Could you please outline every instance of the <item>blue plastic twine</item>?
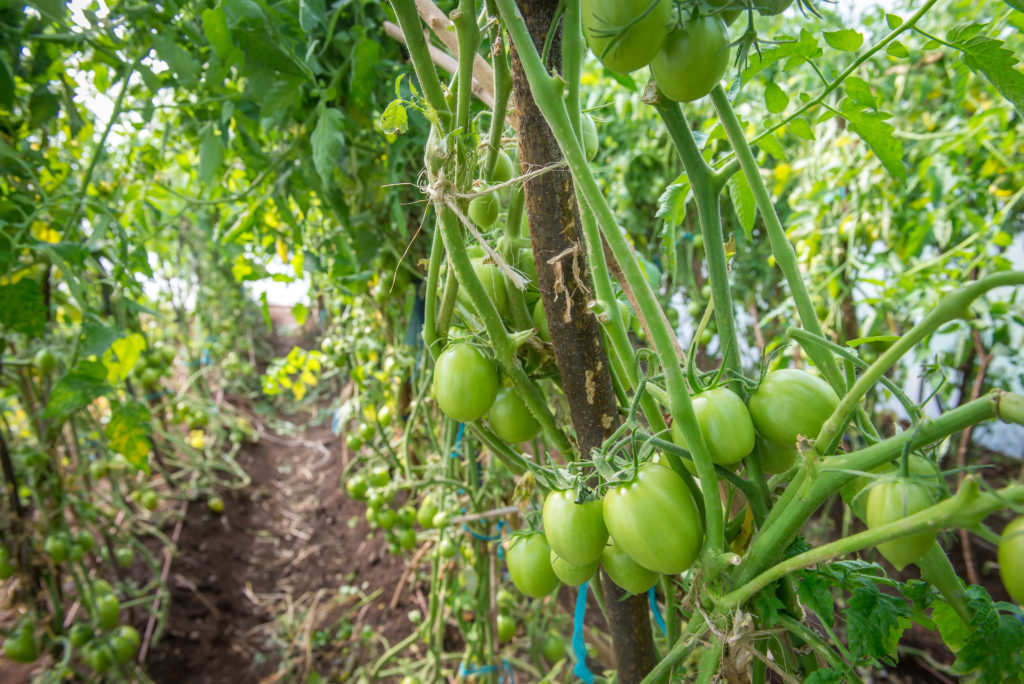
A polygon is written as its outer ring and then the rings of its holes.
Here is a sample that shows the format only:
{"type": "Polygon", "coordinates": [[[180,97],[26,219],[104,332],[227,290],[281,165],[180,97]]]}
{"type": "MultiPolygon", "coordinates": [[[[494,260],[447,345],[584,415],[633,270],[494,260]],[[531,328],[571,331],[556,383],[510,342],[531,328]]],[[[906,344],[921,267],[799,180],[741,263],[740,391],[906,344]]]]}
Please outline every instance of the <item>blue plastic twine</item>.
{"type": "Polygon", "coordinates": [[[460,663],[459,670],[459,677],[464,678],[478,676],[496,671],[498,668],[494,665],[490,665],[477,668],[475,667],[467,668],[465,663],[460,663]]]}
{"type": "Polygon", "coordinates": [[[574,623],[572,639],[572,647],[577,660],[573,673],[587,684],[593,684],[595,678],[586,665],[586,651],[583,633],[583,626],[586,608],[586,601],[589,585],[589,581],[582,584],[578,590],[574,619],[574,623]]]}
{"type": "Polygon", "coordinates": [[[452,452],[450,456],[452,458],[456,458],[459,452],[465,428],[465,424],[460,422],[458,430],[455,444],[452,452]]]}
{"type": "Polygon", "coordinates": [[[656,599],[655,587],[652,585],[648,591],[649,604],[656,623],[664,635],[667,633],[667,628],[656,599]]]}

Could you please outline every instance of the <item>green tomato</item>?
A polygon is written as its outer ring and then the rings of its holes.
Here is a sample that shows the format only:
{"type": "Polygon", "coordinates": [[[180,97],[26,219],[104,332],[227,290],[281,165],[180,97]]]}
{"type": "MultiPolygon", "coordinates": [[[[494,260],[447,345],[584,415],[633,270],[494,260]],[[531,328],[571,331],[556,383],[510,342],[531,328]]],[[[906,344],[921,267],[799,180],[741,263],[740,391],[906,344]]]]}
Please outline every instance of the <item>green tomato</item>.
{"type": "Polygon", "coordinates": [[[425,529],[429,529],[433,528],[433,519],[438,512],[436,504],[429,497],[425,497],[417,510],[416,519],[420,526],[425,529]]]}
{"type": "Polygon", "coordinates": [[[500,389],[488,413],[488,420],[496,435],[505,442],[511,444],[516,444],[533,439],[540,431],[541,427],[539,423],[530,412],[525,403],[513,387],[500,389]]]}
{"type": "Polygon", "coordinates": [[[209,497],[207,500],[207,507],[210,512],[218,515],[224,512],[225,504],[222,498],[214,495],[209,497]]]}
{"type": "Polygon", "coordinates": [[[397,521],[397,515],[393,509],[387,508],[377,511],[375,518],[378,525],[387,531],[393,528],[397,521]]]}
{"type": "Polygon", "coordinates": [[[602,501],[597,499],[582,503],[576,503],[577,495],[574,490],[551,491],[546,497],[543,506],[542,515],[546,538],[552,549],[558,556],[575,565],[585,566],[599,559],[603,550],[606,546],[609,532],[605,525],[602,501]]]}
{"type": "Polygon", "coordinates": [[[346,435],[346,446],[351,451],[358,451],[363,445],[363,439],[355,432],[351,432],[346,435]]]}
{"type": "Polygon", "coordinates": [[[414,530],[410,528],[405,528],[400,531],[397,536],[399,545],[402,549],[409,550],[413,549],[416,545],[416,535],[414,530]]]}
{"type": "Polygon", "coordinates": [[[799,434],[811,439],[816,438],[824,423],[839,404],[839,398],[831,387],[822,379],[805,371],[790,369],[783,369],[768,373],[762,383],[750,398],[748,406],[750,414],[757,431],[771,441],[781,446],[796,446],[799,434]]]}
{"type": "Polygon", "coordinates": [[[76,542],[85,552],[92,551],[95,546],[95,539],[91,532],[83,529],[79,531],[76,537],[76,542]]]}
{"type": "Polygon", "coordinates": [[[547,662],[553,665],[561,660],[565,659],[568,645],[567,641],[559,632],[549,631],[542,642],[540,647],[541,653],[547,662]]]}
{"type": "Polygon", "coordinates": [[[646,592],[657,580],[659,574],[640,565],[613,543],[610,543],[603,551],[601,557],[601,564],[605,571],[615,584],[626,591],[636,595],[646,592]]]}
{"type": "Polygon", "coordinates": [[[497,635],[500,642],[508,642],[512,640],[515,634],[516,628],[516,623],[514,619],[502,613],[497,616],[497,635]]]}
{"type": "Polygon", "coordinates": [[[1001,536],[998,551],[998,560],[1001,579],[1011,599],[1020,605],[1024,605],[1024,516],[1020,516],[1006,525],[1001,536]]]}
{"type": "Polygon", "coordinates": [[[47,537],[44,543],[44,551],[49,555],[53,562],[58,564],[64,562],[68,557],[70,549],[70,544],[67,536],[61,533],[57,533],[47,537]]]}
{"type": "MultiPolygon", "coordinates": [[[[878,483],[871,489],[866,506],[866,522],[869,529],[874,528],[903,519],[933,504],[930,487],[909,479],[898,479],[878,483]]],[[[937,536],[935,532],[923,532],[881,543],[877,546],[878,550],[897,570],[901,570],[909,564],[914,563],[922,558],[935,542],[937,536]]]]}
{"type": "Polygon", "coordinates": [[[583,33],[590,48],[602,63],[612,71],[625,74],[650,64],[664,43],[671,20],[672,4],[669,0],[659,0],[652,6],[651,0],[583,0],[581,8],[583,33]],[[628,29],[621,31],[628,25],[628,29]]]}
{"type": "Polygon", "coordinates": [[[714,15],[705,15],[690,20],[667,36],[661,49],[651,62],[651,70],[661,92],[670,99],[676,101],[694,101],[704,97],[720,82],[729,64],[730,52],[727,28],[722,18],[714,15]]]}
{"type": "Polygon", "coordinates": [[[795,463],[798,453],[795,447],[783,446],[778,445],[769,440],[759,439],[757,443],[757,447],[761,458],[764,471],[769,474],[774,474],[786,472],[795,463]]]}
{"type": "Polygon", "coordinates": [[[384,487],[390,483],[391,478],[389,469],[385,466],[376,466],[371,469],[368,480],[369,484],[374,487],[384,487]]]}
{"type": "Polygon", "coordinates": [[[0,580],[5,580],[10,578],[16,570],[16,568],[11,561],[11,554],[9,549],[4,546],[0,546],[0,580]]]}
{"type": "Polygon", "coordinates": [[[392,413],[390,407],[387,405],[383,405],[377,412],[377,420],[382,428],[386,428],[390,426],[392,422],[392,413]]]}
{"type": "Polygon", "coordinates": [[[434,516],[432,522],[432,527],[438,529],[446,527],[449,523],[449,514],[445,511],[438,511],[434,516]]]}
{"type": "Polygon", "coordinates": [[[122,569],[127,569],[131,567],[134,561],[134,552],[132,548],[127,546],[117,547],[115,551],[115,561],[118,567],[122,569]]]}
{"type": "Polygon", "coordinates": [[[496,220],[499,214],[500,206],[497,196],[494,192],[493,192],[473,198],[469,203],[468,212],[468,216],[473,223],[483,229],[490,227],[496,220]]]}
{"type": "Polygon", "coordinates": [[[141,643],[140,635],[136,629],[129,625],[119,625],[110,638],[110,644],[114,652],[118,663],[124,664],[130,661],[135,655],[141,643]]]}
{"type": "Polygon", "coordinates": [[[3,649],[4,655],[13,662],[24,663],[34,662],[38,657],[38,649],[31,626],[27,623],[24,623],[17,629],[3,642],[3,649]]]}
{"type": "MultiPolygon", "coordinates": [[[[497,266],[490,263],[485,263],[483,256],[471,259],[473,270],[488,296],[501,316],[506,319],[510,313],[506,285],[507,279],[503,272],[497,266]]],[[[467,290],[460,288],[458,292],[459,299],[468,309],[473,309],[472,303],[467,290]]]]}
{"type": "Polygon", "coordinates": [[[555,574],[561,582],[569,586],[578,586],[590,580],[596,572],[600,564],[600,559],[594,561],[585,565],[576,565],[571,563],[560,557],[552,550],[550,554],[550,560],[552,568],[555,574]]]}
{"type": "Polygon", "coordinates": [[[486,414],[495,399],[498,389],[498,379],[496,367],[493,361],[483,356],[475,347],[467,343],[457,343],[448,347],[437,359],[432,386],[434,396],[441,410],[449,417],[459,422],[469,422],[478,419],[486,414]]]}
{"type": "MultiPolygon", "coordinates": [[[[738,463],[753,450],[755,442],[754,426],[749,413],[741,398],[726,387],[718,387],[703,392],[693,397],[692,405],[705,442],[709,450],[713,462],[721,466],[730,467],[738,463]]],[[[672,435],[677,444],[689,450],[681,430],[673,422],[672,435]]]]}
{"type": "Polygon", "coordinates": [[[451,538],[446,536],[440,542],[438,546],[438,551],[443,558],[453,558],[458,552],[458,546],[451,538]]]}
{"type": "Polygon", "coordinates": [[[53,371],[56,365],[56,358],[52,351],[46,348],[42,348],[35,354],[33,362],[37,370],[43,375],[47,375],[53,371]]]}
{"type": "Polygon", "coordinates": [[[70,643],[77,648],[82,646],[92,639],[94,633],[92,626],[79,622],[72,625],[68,632],[68,638],[70,643]]]}
{"type": "Polygon", "coordinates": [[[551,566],[550,559],[550,548],[543,534],[536,533],[513,536],[506,551],[506,559],[511,580],[520,592],[532,598],[542,598],[557,589],[559,581],[551,566]]]}
{"type": "MultiPolygon", "coordinates": [[[[505,151],[499,150],[496,156],[497,157],[494,170],[489,181],[496,184],[507,182],[513,177],[514,171],[513,161],[505,151]]],[[[484,161],[486,157],[482,156],[480,161],[484,161]]]]}
{"type": "Polygon", "coordinates": [[[101,591],[93,587],[97,595],[95,596],[94,615],[102,629],[107,630],[113,629],[117,626],[119,621],[120,603],[116,595],[112,593],[101,591]]]}
{"type": "Polygon", "coordinates": [[[689,489],[680,477],[672,469],[656,464],[646,464],[639,469],[634,481],[609,487],[603,501],[604,521],[610,536],[621,550],[643,567],[659,573],[672,575],[680,573],[690,567],[699,554],[703,539],[703,524],[689,489]]]}
{"type": "Polygon", "coordinates": [[[159,498],[155,491],[147,490],[140,495],[140,502],[143,507],[144,508],[149,511],[154,511],[157,507],[159,503],[159,498]]]}
{"type": "Polygon", "coordinates": [[[345,482],[345,489],[350,497],[357,500],[362,500],[366,499],[368,485],[365,478],[360,473],[356,473],[349,476],[345,482]]]}
{"type": "Polygon", "coordinates": [[[93,641],[85,645],[82,650],[82,658],[86,665],[94,671],[98,673],[102,673],[109,669],[112,663],[112,657],[111,648],[106,644],[102,644],[97,641],[93,641]]]}
{"type": "Polygon", "coordinates": [[[364,443],[370,443],[376,435],[376,427],[372,424],[368,422],[364,422],[359,425],[358,429],[360,438],[362,439],[364,443]]]}
{"type": "Polygon", "coordinates": [[[582,128],[582,137],[584,150],[588,161],[592,161],[595,158],[599,148],[599,139],[594,118],[589,113],[583,113],[581,122],[582,128]]]}

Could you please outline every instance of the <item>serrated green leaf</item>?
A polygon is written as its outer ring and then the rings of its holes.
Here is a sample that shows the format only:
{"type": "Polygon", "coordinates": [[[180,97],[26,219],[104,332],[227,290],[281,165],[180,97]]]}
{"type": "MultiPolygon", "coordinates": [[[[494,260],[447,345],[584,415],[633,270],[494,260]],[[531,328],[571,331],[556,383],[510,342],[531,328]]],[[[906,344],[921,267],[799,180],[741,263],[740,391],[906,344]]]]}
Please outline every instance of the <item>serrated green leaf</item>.
{"type": "Polygon", "coordinates": [[[969,596],[968,607],[971,617],[968,627],[968,639],[959,651],[953,668],[955,672],[962,674],[977,672],[978,676],[976,681],[982,684],[1002,684],[1024,674],[1024,648],[1024,623],[1015,615],[1001,612],[983,587],[973,585],[966,590],[969,596]]]}
{"type": "Polygon", "coordinates": [[[805,572],[799,585],[798,594],[801,600],[821,619],[823,623],[831,627],[834,625],[834,617],[835,601],[829,585],[817,572],[805,572]]]}
{"type": "Polygon", "coordinates": [[[970,629],[960,618],[954,609],[946,601],[938,600],[933,603],[932,618],[944,642],[949,648],[954,653],[961,649],[970,637],[970,629]]]}
{"type": "Polygon", "coordinates": [[[783,90],[773,80],[767,83],[765,90],[765,103],[769,112],[774,114],[784,112],[789,102],[789,98],[783,90]]]}
{"type": "Polygon", "coordinates": [[[351,59],[352,68],[349,87],[348,110],[357,116],[365,117],[370,110],[373,92],[376,86],[376,70],[381,58],[381,46],[377,41],[367,38],[357,42],[352,48],[351,59]]]}
{"type": "Polygon", "coordinates": [[[739,221],[747,236],[751,236],[758,212],[755,198],[746,176],[742,173],[734,173],[727,182],[730,199],[739,221]]]}
{"type": "Polygon", "coordinates": [[[864,106],[873,108],[877,106],[877,101],[867,81],[856,76],[852,76],[843,81],[843,87],[847,95],[852,98],[855,102],[864,106]]]}
{"type": "Polygon", "coordinates": [[[812,673],[804,680],[804,684],[837,684],[843,681],[842,673],[828,668],[825,668],[816,670],[812,673]]]}
{"type": "Polygon", "coordinates": [[[329,185],[338,155],[344,142],[343,128],[344,122],[344,115],[336,109],[324,108],[321,112],[316,126],[311,136],[311,142],[314,166],[318,174],[325,185],[329,185]]]}
{"type": "Polygon", "coordinates": [[[864,584],[853,589],[845,612],[850,650],[855,659],[865,657],[895,662],[897,644],[903,632],[909,626],[910,609],[902,599],[881,593],[873,584],[864,584]]]}
{"type": "Polygon", "coordinates": [[[774,583],[757,593],[751,601],[751,610],[753,614],[757,616],[760,624],[767,627],[773,626],[778,623],[780,613],[784,610],[785,606],[775,593],[776,588],[776,584],[774,583]]]}
{"type": "Polygon", "coordinates": [[[864,39],[860,33],[853,29],[843,29],[839,30],[822,32],[827,43],[835,49],[848,52],[855,52],[863,45],[864,39]]]}
{"type": "Polygon", "coordinates": [[[902,160],[904,150],[902,142],[894,136],[894,127],[885,120],[891,116],[884,112],[870,112],[865,110],[851,98],[847,97],[842,100],[839,107],[840,114],[846,119],[850,126],[868,145],[888,172],[895,178],[906,184],[907,172],[902,160]]]}
{"type": "Polygon", "coordinates": [[[145,337],[138,333],[132,334],[115,340],[103,354],[102,359],[107,369],[107,381],[113,384],[123,382],[139,360],[141,353],[146,347],[145,337]]]}
{"type": "Polygon", "coordinates": [[[325,23],[326,9],[324,0],[300,0],[299,5],[299,22],[300,26],[304,32],[309,33],[319,29],[325,23]]]}
{"type": "Polygon", "coordinates": [[[189,53],[178,43],[178,37],[176,33],[166,33],[162,32],[153,37],[153,45],[158,55],[176,75],[180,84],[186,86],[193,86],[198,83],[198,78],[200,70],[199,66],[189,53]]]}
{"type": "Polygon", "coordinates": [[[114,342],[125,334],[123,329],[105,324],[101,322],[90,321],[83,324],[82,335],[82,357],[96,356],[100,358],[114,342]]]}
{"type": "Polygon", "coordinates": [[[201,16],[203,33],[218,57],[222,60],[226,60],[234,48],[224,9],[218,8],[204,10],[201,16]]]}
{"type": "Polygon", "coordinates": [[[393,100],[385,109],[380,118],[380,129],[386,133],[393,134],[397,133],[402,134],[408,132],[408,114],[401,100],[393,100]]]}
{"type": "Polygon", "coordinates": [[[132,401],[113,406],[111,417],[105,431],[108,442],[112,450],[123,455],[127,461],[140,470],[149,473],[148,456],[151,446],[152,427],[151,422],[152,417],[148,408],[139,402],[132,401]]]}
{"type": "Polygon", "coordinates": [[[1012,52],[1004,46],[1004,42],[991,37],[977,34],[984,27],[974,24],[953,29],[947,36],[950,42],[961,51],[961,61],[972,71],[985,77],[996,89],[999,93],[1009,101],[1020,114],[1024,114],[1024,74],[1016,69],[1017,60],[1012,52]]]}
{"type": "Polygon", "coordinates": [[[12,109],[14,102],[15,86],[12,68],[8,60],[8,55],[4,52],[0,52],[0,105],[4,106],[12,109]]]}
{"type": "Polygon", "coordinates": [[[89,405],[93,400],[110,392],[112,388],[107,381],[107,367],[98,361],[82,361],[66,375],[59,379],[51,392],[43,416],[48,419],[67,417],[72,413],[89,405]]]}
{"type": "Polygon", "coordinates": [[[787,157],[785,149],[774,133],[763,137],[757,142],[757,146],[763,150],[777,161],[786,161],[787,157]]]}
{"type": "Polygon", "coordinates": [[[39,284],[31,278],[24,277],[12,284],[0,286],[0,330],[32,336],[42,336],[45,331],[47,313],[44,298],[39,284]]]}

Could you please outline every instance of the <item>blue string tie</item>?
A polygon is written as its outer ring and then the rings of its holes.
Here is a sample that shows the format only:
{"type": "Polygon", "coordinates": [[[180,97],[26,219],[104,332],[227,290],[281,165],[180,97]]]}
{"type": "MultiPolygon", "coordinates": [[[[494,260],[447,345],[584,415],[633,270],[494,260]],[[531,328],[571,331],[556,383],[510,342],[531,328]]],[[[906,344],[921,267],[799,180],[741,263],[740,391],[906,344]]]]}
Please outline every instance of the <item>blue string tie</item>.
{"type": "Polygon", "coordinates": [[[589,670],[586,664],[586,650],[583,632],[583,625],[585,617],[587,596],[589,585],[589,581],[582,584],[578,590],[574,618],[572,641],[573,650],[577,661],[573,671],[578,678],[587,684],[593,684],[594,676],[589,670]]]}
{"type": "Polygon", "coordinates": [[[455,444],[452,452],[450,456],[452,458],[456,458],[460,450],[462,440],[465,428],[465,424],[460,422],[458,430],[455,444]]]}
{"type": "Polygon", "coordinates": [[[655,588],[652,584],[648,591],[648,596],[650,607],[656,623],[664,635],[667,633],[667,627],[657,602],[655,588]]]}

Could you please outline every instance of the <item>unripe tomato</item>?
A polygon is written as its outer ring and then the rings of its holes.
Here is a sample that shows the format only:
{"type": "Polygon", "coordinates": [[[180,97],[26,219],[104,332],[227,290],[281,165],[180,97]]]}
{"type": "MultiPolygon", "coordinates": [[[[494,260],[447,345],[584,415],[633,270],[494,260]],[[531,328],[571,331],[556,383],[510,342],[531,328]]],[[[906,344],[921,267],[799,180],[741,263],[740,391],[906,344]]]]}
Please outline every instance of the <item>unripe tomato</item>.
{"type": "Polygon", "coordinates": [[[496,220],[498,216],[500,208],[498,198],[494,192],[493,192],[473,198],[469,203],[468,212],[469,218],[478,226],[483,229],[490,227],[496,220]]]}
{"type": "Polygon", "coordinates": [[[441,541],[438,547],[438,551],[443,558],[452,558],[458,553],[458,546],[451,538],[446,536],[441,541]]]}
{"type": "Polygon", "coordinates": [[[554,572],[560,581],[569,586],[578,586],[590,580],[595,574],[600,563],[599,559],[592,562],[586,565],[575,565],[560,557],[552,550],[550,556],[550,561],[554,572]]]}
{"type": "Polygon", "coordinates": [[[110,630],[116,627],[119,621],[120,601],[114,593],[102,592],[96,589],[95,606],[95,617],[98,621],[101,628],[105,630],[110,630]]]}
{"type": "Polygon", "coordinates": [[[416,515],[416,519],[420,526],[425,529],[431,529],[433,526],[433,520],[438,511],[435,503],[429,497],[425,497],[421,503],[416,515]]]}
{"type": "MultiPolygon", "coordinates": [[[[910,479],[898,479],[879,483],[872,488],[868,497],[866,515],[866,522],[869,529],[901,520],[933,504],[930,487],[910,479]]],[[[937,536],[935,532],[922,532],[882,543],[877,546],[878,551],[899,571],[923,557],[935,542],[937,536]]]]}
{"type": "Polygon", "coordinates": [[[117,548],[115,551],[115,563],[122,569],[127,569],[131,567],[134,561],[134,551],[129,547],[123,546],[117,548]]]}
{"type": "Polygon", "coordinates": [[[405,528],[400,531],[397,536],[399,545],[402,549],[409,550],[413,549],[416,545],[416,535],[413,529],[409,528],[405,528]]]}
{"type": "Polygon", "coordinates": [[[3,651],[5,656],[12,661],[20,663],[32,663],[38,658],[38,649],[31,626],[27,623],[23,623],[3,642],[3,651]]]}
{"type": "Polygon", "coordinates": [[[141,643],[140,635],[135,628],[129,625],[120,625],[115,631],[110,639],[110,645],[113,650],[118,663],[124,664],[130,661],[135,655],[141,643]]]}
{"type": "Polygon", "coordinates": [[[509,616],[502,613],[497,616],[497,635],[500,642],[508,642],[512,640],[515,634],[516,628],[515,620],[509,616]]]}
{"type": "Polygon", "coordinates": [[[368,422],[365,422],[360,424],[358,428],[360,437],[364,443],[370,443],[376,435],[376,429],[374,425],[368,422]]]}
{"type": "Polygon", "coordinates": [[[392,422],[392,413],[390,407],[384,404],[377,412],[377,420],[381,427],[385,428],[389,427],[392,422]]]}
{"type": "Polygon", "coordinates": [[[383,487],[389,484],[391,480],[389,469],[385,466],[376,466],[371,469],[368,480],[370,485],[374,487],[383,487]]]}
{"type": "Polygon", "coordinates": [[[224,502],[222,498],[214,495],[209,497],[207,500],[207,504],[208,510],[215,514],[220,514],[224,512],[225,506],[224,502]]]}
{"type": "Polygon", "coordinates": [[[549,631],[541,645],[541,652],[544,658],[552,665],[562,660],[566,657],[567,641],[559,632],[549,631]]]}
{"type": "Polygon", "coordinates": [[[93,637],[93,631],[92,627],[84,623],[76,623],[68,630],[68,638],[73,647],[81,647],[93,637]]]}
{"type": "Polygon", "coordinates": [[[601,62],[612,71],[624,74],[650,64],[665,40],[671,20],[672,3],[668,0],[658,0],[650,11],[651,0],[583,0],[581,8],[583,33],[590,48],[601,62]],[[628,25],[628,29],[620,35],[620,30],[628,25]]]}
{"type": "Polygon", "coordinates": [[[781,446],[765,439],[760,439],[757,443],[757,447],[762,460],[762,465],[765,472],[769,474],[774,474],[786,472],[795,462],[799,451],[794,447],[781,446]]]}
{"type": "Polygon", "coordinates": [[[93,550],[95,546],[95,538],[89,530],[81,530],[76,536],[76,543],[86,552],[93,550]]]}
{"type": "Polygon", "coordinates": [[[449,514],[445,511],[438,511],[434,516],[432,522],[432,528],[441,528],[446,527],[449,523],[449,514]]]}
{"type": "Polygon", "coordinates": [[[111,659],[112,655],[110,646],[96,641],[92,641],[84,646],[82,650],[82,658],[88,667],[98,673],[102,673],[109,669],[112,663],[111,659]]]}
{"type": "Polygon", "coordinates": [[[469,422],[479,418],[486,414],[494,400],[498,390],[498,377],[494,362],[484,357],[475,347],[467,343],[457,343],[448,347],[437,359],[433,381],[433,394],[441,410],[449,417],[459,422],[469,422]]]}
{"type": "Polygon", "coordinates": [[[604,522],[602,501],[598,499],[579,504],[576,503],[577,495],[574,490],[551,491],[546,497],[543,506],[542,515],[546,538],[553,551],[560,557],[574,565],[585,566],[597,560],[605,547],[609,534],[604,522]]]}
{"type": "Polygon", "coordinates": [[[153,511],[157,508],[159,501],[158,495],[153,490],[147,490],[140,495],[140,502],[143,507],[144,508],[149,511],[153,511]]]}
{"type": "Polygon", "coordinates": [[[795,446],[799,434],[814,440],[825,422],[839,404],[839,398],[834,391],[824,380],[805,371],[793,369],[782,369],[768,373],[764,380],[749,400],[749,411],[756,429],[769,440],[781,446],[795,446]]]}
{"type": "Polygon", "coordinates": [[[48,536],[44,542],[44,551],[50,556],[54,563],[63,563],[68,557],[70,544],[66,536],[61,533],[48,536]]]}
{"type": "Polygon", "coordinates": [[[508,444],[516,444],[533,439],[540,431],[541,427],[539,423],[530,412],[526,404],[514,388],[508,387],[499,390],[488,413],[488,420],[496,435],[508,444]]]}
{"type": "Polygon", "coordinates": [[[356,473],[349,476],[345,482],[345,487],[348,494],[351,498],[358,500],[362,500],[366,498],[366,494],[368,489],[368,485],[365,478],[360,473],[356,473]]]}
{"type": "Polygon", "coordinates": [[[661,49],[651,62],[651,69],[660,90],[669,98],[676,101],[694,101],[706,96],[721,80],[729,64],[730,50],[726,24],[720,16],[706,15],[690,20],[667,36],[661,49]]]}
{"type": "MultiPolygon", "coordinates": [[[[486,263],[483,256],[471,259],[473,270],[488,296],[494,304],[497,311],[504,319],[510,315],[508,300],[508,295],[506,287],[507,278],[497,265],[486,263]]],[[[459,300],[468,308],[473,309],[472,304],[467,290],[460,288],[458,292],[459,300]]]]}
{"type": "MultiPolygon", "coordinates": [[[[693,409],[713,462],[729,468],[739,462],[753,450],[755,442],[754,426],[747,408],[740,397],[727,388],[717,387],[703,392],[693,397],[692,402],[693,409]]],[[[672,435],[677,444],[689,450],[681,430],[673,423],[672,435]]]]}
{"type": "Polygon", "coordinates": [[[1006,589],[1012,600],[1019,604],[1024,605],[1024,515],[1012,521],[1005,527],[1001,536],[998,551],[998,559],[1001,578],[1006,589]]]}
{"type": "Polygon", "coordinates": [[[650,463],[641,466],[634,480],[628,483],[614,485],[607,490],[603,502],[604,522],[617,547],[644,568],[664,574],[677,574],[689,568],[696,559],[703,541],[703,524],[690,491],[679,475],[669,468],[650,463]]]}
{"type": "Polygon", "coordinates": [[[543,534],[537,533],[529,533],[511,538],[506,553],[506,559],[511,580],[520,592],[534,598],[542,598],[558,588],[559,581],[551,566],[550,559],[550,548],[543,534]]]}
{"type": "Polygon", "coordinates": [[[385,508],[378,511],[375,517],[377,524],[385,530],[390,530],[397,523],[397,516],[394,510],[389,508],[385,508]]]}
{"type": "Polygon", "coordinates": [[[47,375],[53,371],[56,365],[56,358],[52,351],[46,348],[42,348],[34,355],[34,364],[38,371],[43,375],[47,375]]]}
{"type": "Polygon", "coordinates": [[[494,170],[489,180],[493,183],[503,183],[509,181],[513,177],[514,171],[513,163],[509,155],[502,150],[497,151],[497,157],[494,170]]]}
{"type": "Polygon", "coordinates": [[[351,432],[346,435],[346,446],[351,451],[358,451],[363,445],[363,439],[355,432],[351,432]]]}
{"type": "Polygon", "coordinates": [[[641,566],[614,544],[609,544],[604,550],[601,556],[601,565],[615,584],[628,592],[635,594],[641,594],[647,591],[657,580],[659,574],[641,566]]]}

